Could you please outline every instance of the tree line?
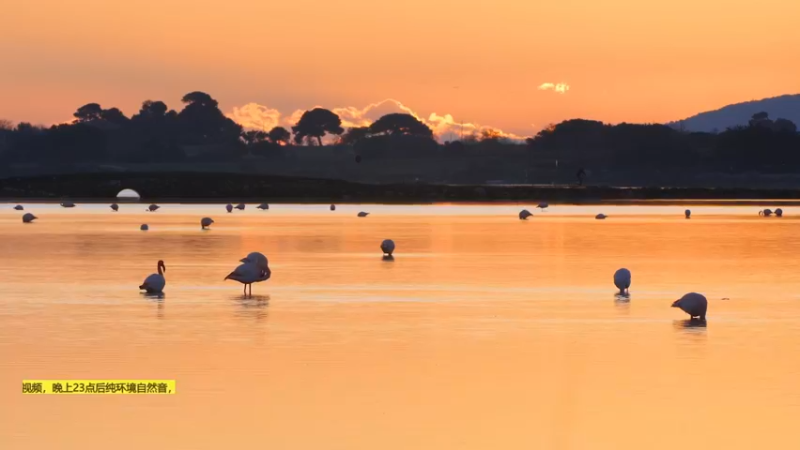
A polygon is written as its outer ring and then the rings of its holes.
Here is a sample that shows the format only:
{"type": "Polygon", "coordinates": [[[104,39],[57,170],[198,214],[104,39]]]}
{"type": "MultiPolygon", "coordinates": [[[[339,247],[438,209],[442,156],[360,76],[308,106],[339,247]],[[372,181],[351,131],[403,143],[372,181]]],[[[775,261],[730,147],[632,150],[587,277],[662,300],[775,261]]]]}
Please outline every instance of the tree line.
{"type": "Polygon", "coordinates": [[[800,136],[794,123],[785,119],[771,119],[766,112],[755,113],[748,124],[716,133],[689,132],[658,124],[607,124],[597,121],[573,119],[548,127],[521,143],[507,140],[498,132],[488,129],[460,140],[440,143],[426,124],[409,114],[397,113],[387,114],[368,126],[344,129],[339,116],[327,109],[317,108],[305,112],[290,129],[278,126],[268,131],[246,130],[222,113],[216,100],[204,92],[190,92],[183,97],[181,111],[172,110],[162,101],[145,100],[137,113],[129,117],[117,108],[106,109],[94,102],[78,107],[71,123],[44,127],[0,121],[0,163],[103,162],[153,163],[191,161],[234,161],[249,155],[267,158],[281,158],[298,146],[317,146],[320,152],[340,152],[348,148],[357,160],[395,158],[437,158],[444,160],[462,158],[517,158],[529,166],[549,165],[598,169],[660,169],[665,168],[738,172],[790,172],[800,169],[800,136]],[[332,145],[323,145],[325,136],[333,136],[332,145]]]}

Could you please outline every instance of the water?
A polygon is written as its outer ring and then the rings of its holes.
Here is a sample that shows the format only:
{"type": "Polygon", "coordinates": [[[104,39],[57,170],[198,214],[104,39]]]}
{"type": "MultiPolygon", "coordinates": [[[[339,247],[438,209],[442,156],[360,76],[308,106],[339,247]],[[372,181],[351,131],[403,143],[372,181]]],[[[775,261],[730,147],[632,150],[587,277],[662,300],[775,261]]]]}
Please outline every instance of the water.
{"type": "Polygon", "coordinates": [[[30,204],[23,213],[0,206],[0,449],[19,449],[411,449],[549,449],[798,448],[795,420],[800,414],[800,262],[800,208],[786,207],[784,218],[759,218],[756,207],[693,207],[690,221],[679,206],[552,206],[544,213],[533,206],[406,206],[340,205],[334,213],[325,205],[272,205],[271,210],[226,213],[221,205],[164,205],[155,213],[143,212],[145,205],[122,205],[119,214],[102,205],[80,205],[72,209],[30,204]],[[22,379],[176,379],[178,394],[169,396],[22,396],[22,379]],[[253,298],[243,298],[241,284],[222,280],[249,251],[262,251],[269,256],[273,279],[253,286],[253,298]],[[685,327],[687,316],[669,305],[689,290],[704,293],[710,301],[706,328],[685,327]],[[136,289],[161,258],[166,262],[167,293],[162,301],[142,297],[136,289]],[[611,275],[621,266],[633,272],[630,302],[617,301],[611,275]],[[384,237],[397,242],[396,260],[382,262],[379,246],[384,237]],[[41,218],[36,224],[22,224],[19,217],[28,210],[41,218]],[[210,231],[200,231],[199,220],[206,215],[217,220],[210,231]],[[525,222],[515,216],[524,207],[536,215],[525,222]],[[604,222],[593,218],[599,211],[610,216],[604,222]],[[367,218],[355,217],[361,209],[373,213],[367,218]],[[140,223],[148,223],[151,231],[139,232],[140,223]]]}

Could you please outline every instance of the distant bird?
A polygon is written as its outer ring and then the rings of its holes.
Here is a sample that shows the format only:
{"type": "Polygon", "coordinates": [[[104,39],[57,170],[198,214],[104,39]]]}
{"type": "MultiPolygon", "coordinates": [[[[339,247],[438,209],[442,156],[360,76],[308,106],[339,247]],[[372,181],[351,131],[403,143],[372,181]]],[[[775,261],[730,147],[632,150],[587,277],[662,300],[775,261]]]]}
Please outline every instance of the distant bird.
{"type": "Polygon", "coordinates": [[[209,227],[210,225],[214,223],[214,220],[208,217],[205,217],[200,220],[201,225],[201,229],[205,229],[209,227]]]}
{"type": "Polygon", "coordinates": [[[139,287],[140,290],[145,290],[148,294],[161,293],[165,286],[166,281],[164,275],[166,268],[163,261],[159,260],[157,264],[157,269],[158,273],[149,275],[139,287]]]}
{"type": "Polygon", "coordinates": [[[154,212],[160,208],[160,206],[155,204],[151,204],[147,209],[148,211],[153,212],[154,212]]]}
{"type": "Polygon", "coordinates": [[[244,203],[240,203],[234,207],[236,208],[234,209],[243,210],[245,209],[245,205],[244,203]]]}
{"type": "Polygon", "coordinates": [[[268,210],[269,208],[269,204],[265,203],[261,203],[257,208],[263,210],[268,210]]]}
{"type": "Polygon", "coordinates": [[[777,208],[775,211],[776,216],[778,217],[782,217],[783,213],[782,209],[781,208],[777,208]]]}
{"type": "Polygon", "coordinates": [[[15,210],[20,211],[24,210],[24,207],[21,205],[16,205],[14,208],[15,210]]]}
{"type": "Polygon", "coordinates": [[[538,206],[537,204],[537,208],[539,208],[543,210],[549,207],[549,204],[545,202],[542,202],[541,204],[540,202],[538,206]]]}
{"type": "Polygon", "coordinates": [[[686,209],[685,212],[685,217],[686,219],[690,219],[691,215],[691,211],[688,209],[686,209]]]}
{"type": "Polygon", "coordinates": [[[601,213],[602,214],[598,214],[595,218],[599,220],[606,219],[607,217],[606,215],[601,213]]]}
{"type": "Polygon", "coordinates": [[[75,204],[73,202],[69,201],[65,201],[59,204],[61,206],[65,208],[70,208],[75,207],[75,204]]]}
{"type": "Polygon", "coordinates": [[[120,209],[119,208],[118,204],[114,203],[113,202],[110,206],[111,209],[116,212],[120,209]]]}
{"type": "Polygon", "coordinates": [[[394,241],[390,239],[387,239],[382,242],[380,247],[383,252],[385,255],[392,256],[393,253],[395,249],[395,245],[394,241]]]}
{"type": "Polygon", "coordinates": [[[519,219],[521,220],[525,220],[529,217],[533,216],[534,215],[527,210],[525,209],[519,212],[519,219]]]}
{"type": "Polygon", "coordinates": [[[769,209],[765,209],[761,211],[759,211],[759,216],[763,216],[768,217],[772,215],[772,211],[769,209]]]}
{"type": "Polygon", "coordinates": [[[705,296],[697,293],[689,293],[674,302],[670,306],[679,308],[688,314],[689,314],[691,319],[698,317],[699,319],[704,321],[706,315],[708,302],[705,296]]]}
{"type": "Polygon", "coordinates": [[[31,213],[27,213],[23,215],[22,219],[23,223],[32,223],[33,221],[34,220],[39,219],[36,216],[31,213]]]}
{"type": "Polygon", "coordinates": [[[625,268],[621,268],[615,272],[613,278],[615,286],[620,290],[620,294],[625,294],[629,288],[631,284],[631,272],[625,268]]]}
{"type": "Polygon", "coordinates": [[[336,209],[336,206],[333,204],[330,205],[330,210],[333,211],[337,210],[336,209]]]}
{"type": "Polygon", "coordinates": [[[225,207],[228,213],[231,213],[233,209],[233,205],[229,203],[229,204],[225,205],[227,206],[225,207]]]}
{"type": "Polygon", "coordinates": [[[243,284],[243,291],[244,295],[247,295],[247,288],[250,287],[250,295],[252,295],[252,283],[269,280],[272,272],[268,269],[264,270],[256,264],[249,262],[240,265],[232,272],[226,276],[224,280],[230,279],[239,282],[243,284]]]}
{"type": "Polygon", "coordinates": [[[360,217],[366,217],[370,214],[367,212],[362,212],[364,211],[360,212],[359,212],[357,216],[360,217]]]}
{"type": "Polygon", "coordinates": [[[256,265],[262,270],[269,270],[267,257],[263,254],[259,252],[251,252],[244,258],[239,261],[242,263],[251,263],[256,265]]]}
{"type": "Polygon", "coordinates": [[[149,226],[147,224],[143,224],[140,226],[140,230],[143,231],[147,231],[149,230],[149,226]]]}

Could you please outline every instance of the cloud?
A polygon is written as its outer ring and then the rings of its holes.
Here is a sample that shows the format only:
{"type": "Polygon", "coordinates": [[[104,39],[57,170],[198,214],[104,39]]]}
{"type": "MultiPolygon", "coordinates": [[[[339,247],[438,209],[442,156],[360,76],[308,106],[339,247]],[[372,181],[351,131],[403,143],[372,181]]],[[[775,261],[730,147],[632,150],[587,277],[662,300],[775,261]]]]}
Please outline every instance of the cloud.
{"type": "Polygon", "coordinates": [[[557,93],[564,94],[570,89],[569,85],[565,83],[553,83],[547,82],[542,84],[537,88],[540,90],[551,90],[557,93]]]}
{"type": "MultiPolygon", "coordinates": [[[[409,114],[426,124],[431,128],[438,140],[442,141],[458,139],[462,136],[479,135],[486,130],[490,130],[507,139],[521,141],[525,137],[505,132],[497,128],[474,123],[457,121],[451,114],[440,115],[434,112],[429,115],[427,119],[399,101],[394,99],[385,99],[362,107],[346,106],[342,107],[328,108],[341,118],[343,127],[347,128],[368,126],[384,115],[392,113],[402,113],[409,114]]],[[[299,109],[285,116],[275,109],[254,103],[250,103],[241,107],[234,107],[232,112],[225,115],[246,128],[253,129],[268,130],[277,125],[290,129],[301,117],[306,109],[299,109]]],[[[318,105],[307,109],[322,107],[318,105]]]]}
{"type": "Polygon", "coordinates": [[[269,108],[265,106],[254,103],[250,103],[240,107],[234,107],[231,113],[225,115],[245,128],[259,130],[268,131],[280,124],[280,120],[281,114],[278,110],[269,108]]]}

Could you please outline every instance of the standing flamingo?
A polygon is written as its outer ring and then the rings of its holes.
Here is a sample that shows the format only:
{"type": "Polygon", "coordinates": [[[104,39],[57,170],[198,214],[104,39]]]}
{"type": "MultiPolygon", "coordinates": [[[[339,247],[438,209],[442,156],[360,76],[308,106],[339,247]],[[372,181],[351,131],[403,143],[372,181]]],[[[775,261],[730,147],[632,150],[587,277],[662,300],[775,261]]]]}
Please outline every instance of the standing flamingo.
{"type": "Polygon", "coordinates": [[[148,294],[152,294],[161,293],[164,288],[166,283],[164,275],[166,268],[164,263],[162,260],[158,260],[157,267],[158,273],[149,275],[139,287],[140,290],[145,290],[148,294]]]}

